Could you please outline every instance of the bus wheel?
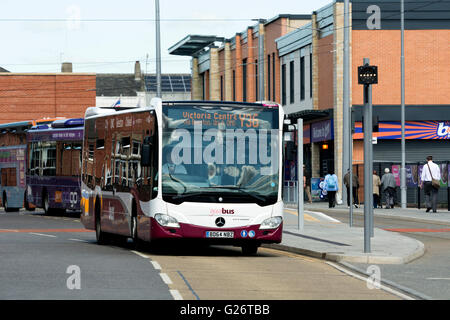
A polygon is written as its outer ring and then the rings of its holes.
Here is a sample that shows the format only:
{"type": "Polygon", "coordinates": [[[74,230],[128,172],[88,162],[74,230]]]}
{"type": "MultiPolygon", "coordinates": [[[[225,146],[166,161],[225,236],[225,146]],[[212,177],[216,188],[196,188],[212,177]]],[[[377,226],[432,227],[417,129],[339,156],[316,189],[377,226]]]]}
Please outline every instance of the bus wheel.
{"type": "Polygon", "coordinates": [[[50,210],[49,204],[48,193],[46,192],[44,193],[43,202],[43,207],[45,215],[49,215],[51,212],[51,208],[50,210]]]}
{"type": "Polygon", "coordinates": [[[259,245],[255,243],[250,243],[242,245],[242,253],[245,255],[256,255],[256,254],[258,250],[259,245]]]}

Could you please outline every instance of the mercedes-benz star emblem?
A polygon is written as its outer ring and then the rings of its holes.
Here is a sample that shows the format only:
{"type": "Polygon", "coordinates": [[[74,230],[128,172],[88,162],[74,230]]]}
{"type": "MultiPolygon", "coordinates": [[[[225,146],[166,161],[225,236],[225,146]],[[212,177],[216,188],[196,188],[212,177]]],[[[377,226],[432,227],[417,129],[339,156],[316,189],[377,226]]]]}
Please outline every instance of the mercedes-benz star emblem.
{"type": "Polygon", "coordinates": [[[221,217],[220,217],[216,219],[215,222],[218,227],[223,227],[225,224],[225,219],[221,217]]]}

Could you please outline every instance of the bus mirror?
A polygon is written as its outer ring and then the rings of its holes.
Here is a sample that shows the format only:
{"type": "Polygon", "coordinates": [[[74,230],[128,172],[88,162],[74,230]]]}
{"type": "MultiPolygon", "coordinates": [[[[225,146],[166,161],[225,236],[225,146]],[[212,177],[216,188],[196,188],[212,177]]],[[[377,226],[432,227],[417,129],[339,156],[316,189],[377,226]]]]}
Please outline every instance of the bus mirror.
{"type": "Polygon", "coordinates": [[[142,147],[141,162],[141,166],[143,167],[147,167],[151,166],[151,144],[147,143],[144,143],[142,147]]]}

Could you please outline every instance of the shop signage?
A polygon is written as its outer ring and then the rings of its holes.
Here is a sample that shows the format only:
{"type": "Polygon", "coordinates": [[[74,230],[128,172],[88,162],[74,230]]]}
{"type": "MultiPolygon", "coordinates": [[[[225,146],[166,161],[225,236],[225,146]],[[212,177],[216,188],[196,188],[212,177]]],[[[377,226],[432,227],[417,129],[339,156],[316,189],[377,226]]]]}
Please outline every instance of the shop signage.
{"type": "Polygon", "coordinates": [[[325,141],[332,140],[334,139],[333,124],[332,120],[321,121],[323,122],[312,123],[311,126],[311,142],[315,143],[325,141]]]}
{"type": "MultiPolygon", "coordinates": [[[[405,138],[411,140],[415,139],[424,140],[432,140],[443,139],[450,140],[450,121],[411,121],[405,123],[405,138]]],[[[379,122],[379,132],[374,132],[373,136],[379,139],[401,139],[401,122],[379,122]]],[[[357,122],[355,125],[355,130],[354,139],[363,139],[362,126],[361,122],[357,122]]]]}

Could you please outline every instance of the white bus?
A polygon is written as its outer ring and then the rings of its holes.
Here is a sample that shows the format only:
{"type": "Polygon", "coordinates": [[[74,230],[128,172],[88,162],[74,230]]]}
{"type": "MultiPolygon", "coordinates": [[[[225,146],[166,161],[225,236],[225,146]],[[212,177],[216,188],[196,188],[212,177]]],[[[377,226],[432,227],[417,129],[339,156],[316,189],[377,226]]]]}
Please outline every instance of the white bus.
{"type": "Polygon", "coordinates": [[[135,242],[165,239],[195,239],[210,243],[240,246],[244,254],[255,254],[262,243],[280,243],[282,238],[283,215],[282,186],[282,136],[284,113],[278,104],[262,104],[202,101],[167,102],[154,98],[150,107],[124,108],[87,108],[85,116],[85,123],[82,168],[82,180],[81,221],[87,229],[95,230],[98,243],[105,243],[114,235],[132,238],[135,242]]]}

